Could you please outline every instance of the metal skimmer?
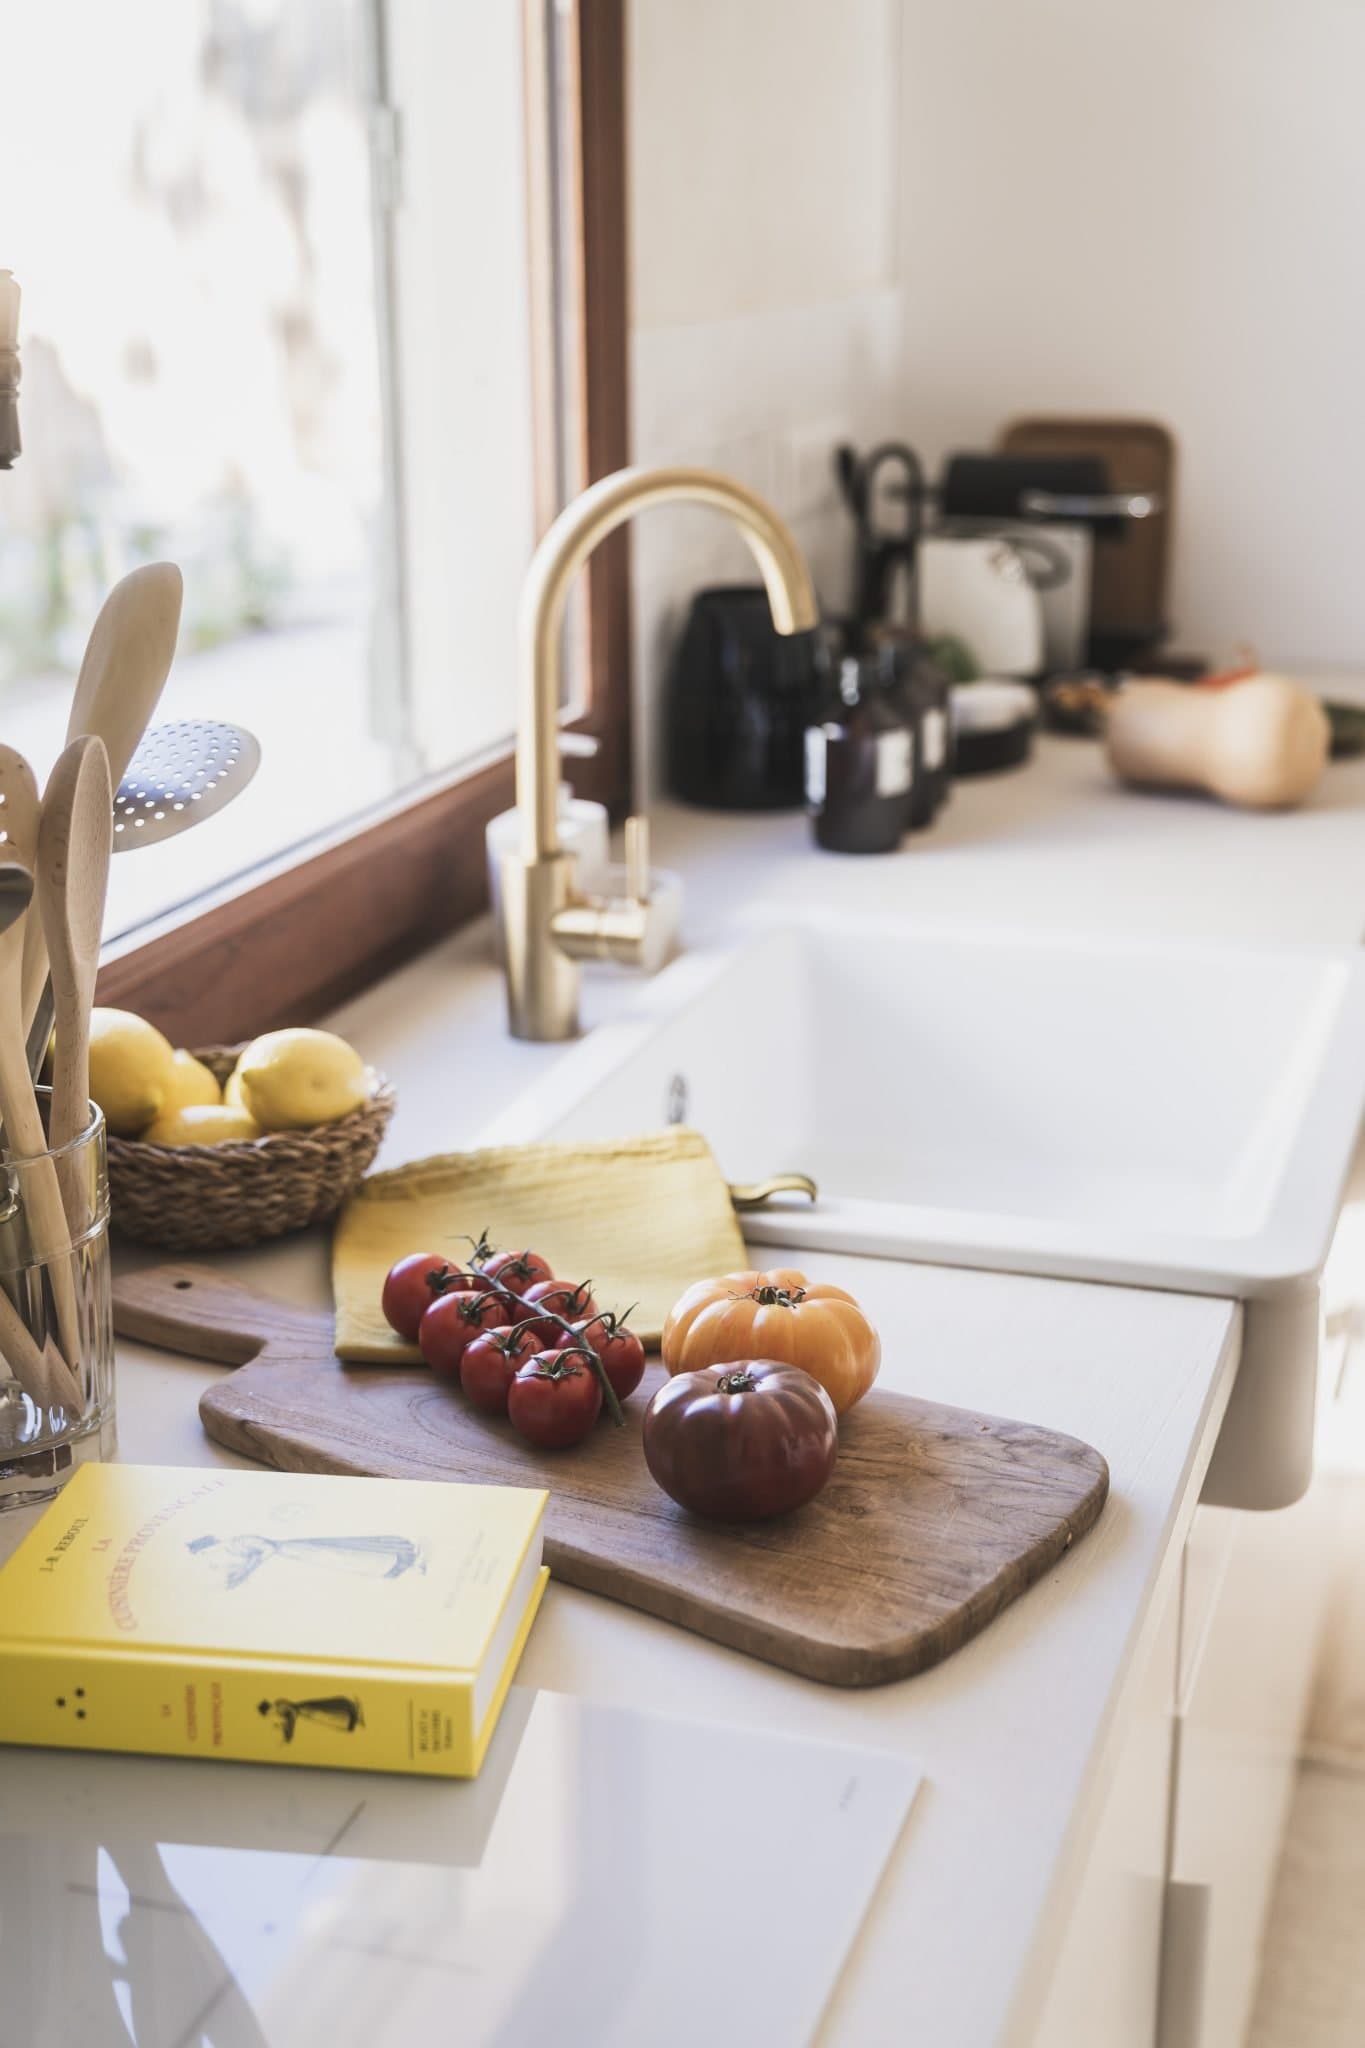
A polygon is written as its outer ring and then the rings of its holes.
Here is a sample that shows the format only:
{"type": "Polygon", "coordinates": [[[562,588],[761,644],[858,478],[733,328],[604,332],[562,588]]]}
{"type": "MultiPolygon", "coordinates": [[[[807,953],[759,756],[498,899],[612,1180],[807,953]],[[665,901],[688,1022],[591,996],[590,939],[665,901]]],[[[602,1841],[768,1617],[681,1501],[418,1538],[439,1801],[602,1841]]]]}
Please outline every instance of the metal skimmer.
{"type": "MultiPolygon", "coordinates": [[[[146,732],[113,799],[113,852],[134,850],[186,831],[232,802],[250,782],[260,762],[261,747],[253,735],[235,725],[213,720],[183,720],[155,726],[146,732]]],[[[36,1077],[43,1065],[54,1021],[50,979],[45,984],[27,1041],[30,1072],[36,1077]]]]}
{"type": "Polygon", "coordinates": [[[147,730],[114,796],[113,850],[117,853],[156,843],[193,827],[234,800],[252,779],[260,762],[261,747],[253,735],[239,727],[222,721],[197,719],[164,723],[147,730]]]}

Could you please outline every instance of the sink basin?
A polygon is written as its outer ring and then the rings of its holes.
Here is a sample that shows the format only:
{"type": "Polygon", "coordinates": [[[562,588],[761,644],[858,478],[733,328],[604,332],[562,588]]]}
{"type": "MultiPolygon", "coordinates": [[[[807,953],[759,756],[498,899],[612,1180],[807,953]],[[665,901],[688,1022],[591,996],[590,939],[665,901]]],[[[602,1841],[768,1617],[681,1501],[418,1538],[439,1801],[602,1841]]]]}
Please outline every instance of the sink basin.
{"type": "Polygon", "coordinates": [[[614,1136],[684,1120],[703,1131],[732,1182],[794,1169],[814,1176],[820,1199],[745,1217],[750,1242],[867,1253],[1175,1289],[1278,1304],[1272,1365],[1284,1366],[1295,1316],[1316,1347],[1317,1281],[1331,1238],[1365,1100],[1365,970],[1354,950],[1229,947],[1202,943],[935,927],[896,920],[785,914],[779,924],[755,917],[730,951],[685,957],[642,991],[629,1016],[584,1040],[488,1134],[488,1138],[614,1136]]]}

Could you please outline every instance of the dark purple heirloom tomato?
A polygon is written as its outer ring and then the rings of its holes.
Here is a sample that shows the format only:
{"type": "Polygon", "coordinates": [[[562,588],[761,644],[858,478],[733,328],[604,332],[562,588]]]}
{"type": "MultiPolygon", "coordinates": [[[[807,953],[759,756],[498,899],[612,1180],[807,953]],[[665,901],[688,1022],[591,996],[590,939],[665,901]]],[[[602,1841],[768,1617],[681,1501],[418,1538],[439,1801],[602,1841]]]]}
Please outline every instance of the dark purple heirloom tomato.
{"type": "Polygon", "coordinates": [[[836,1461],[838,1434],[834,1404],[816,1380],[800,1368],[773,1361],[759,1360],[710,1366],[673,1376],[657,1391],[643,1418],[643,1451],[652,1477],[673,1500],[701,1516],[728,1521],[757,1521],[792,1511],[813,1498],[827,1482],[836,1461]]]}

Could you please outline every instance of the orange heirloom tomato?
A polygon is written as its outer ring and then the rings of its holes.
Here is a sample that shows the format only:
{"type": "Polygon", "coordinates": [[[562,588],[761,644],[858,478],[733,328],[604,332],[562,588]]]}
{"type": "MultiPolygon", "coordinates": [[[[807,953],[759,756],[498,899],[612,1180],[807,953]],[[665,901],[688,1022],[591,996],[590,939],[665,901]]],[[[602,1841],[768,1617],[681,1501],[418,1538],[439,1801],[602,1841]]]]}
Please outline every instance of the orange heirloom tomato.
{"type": "Polygon", "coordinates": [[[662,1342],[663,1361],[670,1374],[750,1361],[771,1360],[801,1367],[823,1386],[839,1415],[845,1413],[868,1391],[878,1372],[881,1355],[880,1338],[852,1296],[835,1286],[808,1282],[804,1274],[791,1268],[766,1271],[743,1271],[696,1283],[679,1298],[667,1319],[662,1342]]]}

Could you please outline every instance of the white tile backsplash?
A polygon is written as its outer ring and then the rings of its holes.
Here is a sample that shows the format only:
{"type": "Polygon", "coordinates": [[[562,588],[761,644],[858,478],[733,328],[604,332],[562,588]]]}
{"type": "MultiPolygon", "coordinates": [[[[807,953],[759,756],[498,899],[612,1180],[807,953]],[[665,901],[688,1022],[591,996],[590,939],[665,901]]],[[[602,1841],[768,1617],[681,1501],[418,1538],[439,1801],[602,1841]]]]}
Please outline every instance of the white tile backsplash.
{"type": "MultiPolygon", "coordinates": [[[[841,438],[860,443],[904,430],[898,397],[904,308],[898,290],[880,290],[701,325],[636,330],[632,337],[633,459],[643,463],[699,463],[725,470],[761,493],[789,520],[807,554],[823,603],[835,610],[846,600],[852,529],[833,484],[833,450],[841,438]]],[[[724,519],[704,510],[668,506],[636,522],[633,535],[637,779],[645,801],[660,788],[659,704],[668,655],[693,591],[716,582],[754,582],[757,573],[745,542],[724,519]]]]}

